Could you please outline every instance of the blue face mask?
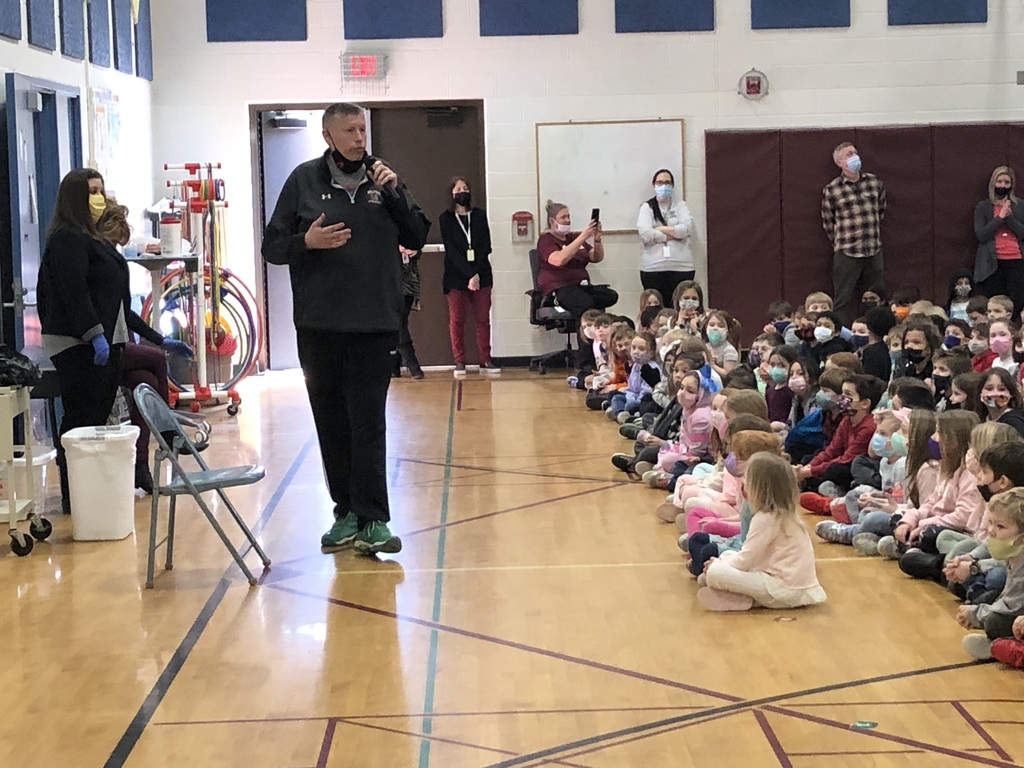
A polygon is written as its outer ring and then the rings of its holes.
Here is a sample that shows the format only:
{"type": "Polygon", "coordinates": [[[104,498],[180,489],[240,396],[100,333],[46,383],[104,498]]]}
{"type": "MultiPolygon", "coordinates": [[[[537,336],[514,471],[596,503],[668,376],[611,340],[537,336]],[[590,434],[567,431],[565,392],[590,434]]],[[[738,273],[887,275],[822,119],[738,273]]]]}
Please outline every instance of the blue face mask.
{"type": "Polygon", "coordinates": [[[869,343],[869,336],[866,335],[854,334],[851,339],[851,343],[856,350],[865,346],[869,343]]]}
{"type": "Polygon", "coordinates": [[[958,347],[962,343],[962,339],[958,336],[952,335],[948,335],[944,337],[944,344],[947,349],[953,349],[954,347],[958,347]]]}
{"type": "Polygon", "coordinates": [[[877,432],[872,435],[869,445],[871,451],[877,456],[884,458],[888,458],[892,455],[893,450],[889,443],[889,439],[885,436],[877,432]]]}
{"type": "Polygon", "coordinates": [[[664,200],[672,197],[673,189],[672,185],[655,185],[654,190],[658,199],[664,200]]]}
{"type": "Polygon", "coordinates": [[[815,402],[820,408],[827,409],[831,409],[836,406],[836,402],[834,396],[823,392],[818,392],[815,396],[815,402]]]}
{"type": "Polygon", "coordinates": [[[890,358],[893,365],[894,365],[902,358],[902,354],[901,350],[890,350],[890,358]]]}
{"type": "Polygon", "coordinates": [[[790,321],[777,321],[773,323],[776,330],[780,335],[784,335],[786,331],[792,324],[790,321]]]}
{"type": "Polygon", "coordinates": [[[858,155],[851,155],[846,162],[846,166],[850,171],[855,173],[860,171],[862,166],[861,159],[858,155]]]}
{"type": "Polygon", "coordinates": [[[707,331],[707,336],[709,343],[713,346],[720,346],[725,340],[725,333],[716,329],[711,329],[707,331]]]}

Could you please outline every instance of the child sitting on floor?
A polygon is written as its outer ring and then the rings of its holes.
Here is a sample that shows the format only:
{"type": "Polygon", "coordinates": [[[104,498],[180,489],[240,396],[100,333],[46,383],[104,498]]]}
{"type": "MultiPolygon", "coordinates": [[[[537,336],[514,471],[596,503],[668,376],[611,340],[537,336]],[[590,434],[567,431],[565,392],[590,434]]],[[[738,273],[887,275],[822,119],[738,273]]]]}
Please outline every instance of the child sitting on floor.
{"type": "Polygon", "coordinates": [[[963,641],[964,648],[971,656],[982,661],[992,657],[992,640],[1014,637],[1013,627],[1017,618],[1024,614],[1024,488],[1015,488],[993,497],[989,505],[988,532],[987,548],[993,557],[1006,561],[1008,570],[1007,581],[998,600],[991,605],[964,605],[959,608],[956,615],[958,623],[966,629],[984,629],[984,634],[968,634],[963,641]]]}
{"type": "Polygon", "coordinates": [[[808,481],[809,490],[822,491],[825,480],[832,484],[836,492],[824,495],[838,496],[847,492],[852,482],[851,466],[855,457],[866,454],[868,445],[875,430],[875,423],[872,412],[877,405],[884,390],[884,384],[872,375],[848,375],[842,385],[842,397],[839,404],[844,413],[830,443],[805,465],[794,467],[796,479],[808,481]]]}
{"type": "Polygon", "coordinates": [[[655,341],[648,333],[639,333],[631,339],[629,348],[630,360],[629,372],[625,389],[613,393],[607,413],[609,418],[623,424],[631,416],[639,411],[645,397],[650,401],[653,389],[661,380],[661,369],[653,360],[655,352],[655,341]]]}
{"type": "Polygon", "coordinates": [[[728,552],[708,562],[705,572],[706,585],[698,591],[698,599],[706,609],[716,611],[748,610],[756,605],[768,608],[792,608],[823,603],[827,596],[817,580],[814,555],[810,539],[797,514],[798,489],[790,464],[780,456],[762,452],[749,459],[742,483],[753,515],[742,549],[738,552],[728,552]]]}

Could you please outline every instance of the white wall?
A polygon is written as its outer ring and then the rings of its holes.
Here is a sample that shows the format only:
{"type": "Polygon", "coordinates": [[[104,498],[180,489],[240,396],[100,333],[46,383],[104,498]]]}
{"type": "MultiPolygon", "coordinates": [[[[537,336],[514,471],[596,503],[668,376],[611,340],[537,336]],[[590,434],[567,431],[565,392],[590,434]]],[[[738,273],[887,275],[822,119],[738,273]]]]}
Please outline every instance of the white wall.
{"type": "MultiPolygon", "coordinates": [[[[8,71],[79,88],[81,98],[83,137],[82,146],[85,163],[90,165],[90,133],[94,127],[87,111],[89,88],[105,89],[118,97],[121,128],[118,156],[112,166],[97,168],[104,174],[107,188],[116,194],[120,202],[130,207],[132,224],[138,229],[142,226],[141,212],[153,201],[153,170],[151,108],[151,84],[147,80],[119,72],[112,67],[97,67],[60,55],[60,24],[57,20],[57,51],[53,52],[30,46],[27,41],[27,20],[25,4],[22,0],[23,39],[16,42],[0,37],[0,75],[8,71]]],[[[133,268],[133,289],[140,292],[149,290],[149,280],[144,270],[133,268]]],[[[56,15],[58,3],[54,3],[56,15]]]]}
{"type": "MultiPolygon", "coordinates": [[[[580,35],[524,38],[480,38],[477,0],[445,0],[445,38],[380,42],[359,47],[388,51],[391,71],[388,99],[485,99],[489,215],[495,244],[494,355],[526,355],[557,344],[527,325],[524,292],[530,285],[525,249],[508,242],[511,212],[536,209],[534,124],[540,121],[674,117],[687,119],[685,196],[698,223],[695,250],[700,261],[698,277],[705,276],[703,135],[707,129],[1007,120],[1024,118],[1024,91],[1013,84],[1024,37],[1024,7],[1014,0],[989,0],[990,20],[986,25],[887,27],[886,0],[852,0],[852,27],[841,30],[751,31],[747,0],[718,0],[715,33],[614,34],[614,0],[581,0],[580,35]],[[761,103],[749,103],[735,93],[739,76],[753,65],[770,76],[771,92],[761,103]]],[[[154,4],[155,68],[155,161],[214,160],[224,162],[232,206],[230,245],[232,267],[249,279],[254,271],[247,103],[371,99],[341,92],[338,56],[345,47],[340,0],[309,0],[309,41],[302,43],[206,44],[204,0],[180,0],[154,4]]],[[[609,236],[606,261],[592,272],[621,291],[620,312],[635,315],[639,290],[637,240],[631,236],[609,236]]]]}

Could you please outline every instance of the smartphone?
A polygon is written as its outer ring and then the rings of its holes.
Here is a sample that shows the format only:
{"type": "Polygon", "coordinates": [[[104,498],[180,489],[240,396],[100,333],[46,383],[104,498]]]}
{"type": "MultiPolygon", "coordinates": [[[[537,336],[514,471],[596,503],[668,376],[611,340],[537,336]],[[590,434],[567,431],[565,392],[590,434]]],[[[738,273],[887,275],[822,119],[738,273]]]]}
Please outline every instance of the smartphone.
{"type": "Polygon", "coordinates": [[[600,208],[592,208],[591,221],[600,221],[600,208]]]}

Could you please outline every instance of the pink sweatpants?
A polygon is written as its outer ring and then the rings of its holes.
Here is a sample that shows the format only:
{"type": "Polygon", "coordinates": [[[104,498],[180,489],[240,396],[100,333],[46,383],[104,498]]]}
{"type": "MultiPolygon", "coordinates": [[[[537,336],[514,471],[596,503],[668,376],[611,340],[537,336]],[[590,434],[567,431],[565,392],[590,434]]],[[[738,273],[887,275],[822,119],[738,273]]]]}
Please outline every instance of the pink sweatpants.
{"type": "Polygon", "coordinates": [[[702,532],[728,538],[740,534],[740,524],[724,521],[721,515],[709,509],[701,507],[693,507],[687,515],[687,534],[692,535],[698,532],[702,532]]]}

